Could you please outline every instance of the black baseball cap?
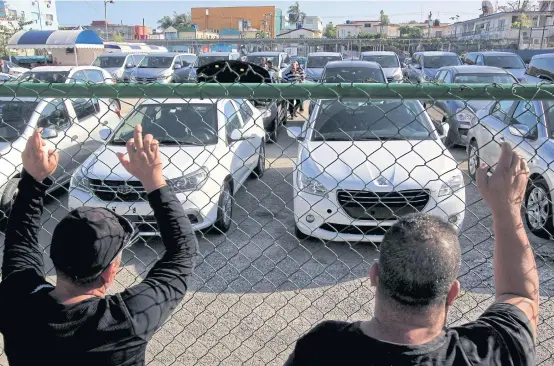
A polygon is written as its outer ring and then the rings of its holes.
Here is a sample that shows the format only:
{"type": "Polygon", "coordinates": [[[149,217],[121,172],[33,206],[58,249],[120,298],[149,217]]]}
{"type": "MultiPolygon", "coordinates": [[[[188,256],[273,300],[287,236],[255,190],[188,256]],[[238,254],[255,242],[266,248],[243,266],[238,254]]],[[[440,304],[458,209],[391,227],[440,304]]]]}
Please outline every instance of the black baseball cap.
{"type": "Polygon", "coordinates": [[[54,229],[51,246],[50,256],[56,269],[75,280],[86,281],[91,281],[97,278],[112,262],[131,240],[135,233],[134,227],[126,218],[104,208],[81,207],[70,212],[54,229]]]}

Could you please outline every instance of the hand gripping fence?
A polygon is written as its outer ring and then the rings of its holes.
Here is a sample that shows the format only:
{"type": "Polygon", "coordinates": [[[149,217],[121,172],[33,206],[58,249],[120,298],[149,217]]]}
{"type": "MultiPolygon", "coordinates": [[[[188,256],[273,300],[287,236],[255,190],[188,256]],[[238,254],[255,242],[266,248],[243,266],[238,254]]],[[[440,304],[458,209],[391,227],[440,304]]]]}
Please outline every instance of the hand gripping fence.
{"type": "MultiPolygon", "coordinates": [[[[463,290],[449,313],[448,324],[460,324],[476,319],[494,300],[492,264],[493,244],[491,216],[474,183],[475,167],[483,161],[494,167],[499,155],[499,142],[508,141],[530,164],[532,176],[522,212],[539,267],[541,298],[537,343],[538,365],[552,365],[554,304],[551,299],[554,250],[550,235],[554,233],[552,194],[554,179],[552,139],[554,131],[554,86],[509,84],[389,84],[243,83],[231,82],[168,84],[5,84],[0,86],[1,210],[8,214],[22,166],[20,155],[29,129],[44,127],[43,138],[60,153],[60,166],[55,173],[56,187],[47,197],[39,240],[44,252],[48,280],[55,282],[55,272],[48,258],[52,230],[67,211],[82,205],[105,206],[127,216],[143,234],[126,252],[112,294],[141,281],[164,250],[141,184],[124,173],[115,156],[138,123],[160,141],[166,178],[179,196],[198,236],[200,252],[189,293],[149,344],[146,363],[154,365],[282,365],[300,336],[324,319],[360,320],[372,318],[374,294],[368,279],[369,269],[378,256],[380,238],[398,216],[421,211],[444,218],[458,228],[463,257],[460,279],[463,290]]],[[[0,365],[8,363],[0,342],[0,365]]]]}

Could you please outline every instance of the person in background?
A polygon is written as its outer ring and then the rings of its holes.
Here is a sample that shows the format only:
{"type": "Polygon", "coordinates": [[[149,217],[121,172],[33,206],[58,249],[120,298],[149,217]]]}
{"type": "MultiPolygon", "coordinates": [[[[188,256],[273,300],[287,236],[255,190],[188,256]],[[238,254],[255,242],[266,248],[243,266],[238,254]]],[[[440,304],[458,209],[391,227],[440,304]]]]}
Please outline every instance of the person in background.
{"type": "Polygon", "coordinates": [[[122,166],[142,183],[158,225],[165,252],[149,271],[142,282],[114,295],[108,295],[107,291],[114,282],[122,261],[122,251],[133,243],[134,231],[132,224],[123,217],[105,208],[82,207],[69,213],[54,229],[49,253],[57,275],[56,286],[51,285],[45,278],[43,258],[44,247],[38,245],[44,196],[52,181],[49,177],[57,168],[58,153],[47,149],[38,129],[30,136],[23,154],[23,170],[19,186],[19,192],[10,214],[5,238],[0,289],[0,331],[4,336],[5,351],[10,365],[144,365],[147,344],[183,298],[187,290],[197,251],[197,239],[181,204],[163,177],[159,143],[150,135],[142,136],[142,127],[137,125],[132,139],[127,142],[127,154],[117,153],[122,166]]]}
{"type": "MultiPolygon", "coordinates": [[[[303,70],[300,67],[298,61],[293,61],[289,69],[283,77],[286,82],[293,83],[303,83],[305,78],[303,70]]],[[[295,100],[288,100],[289,106],[289,113],[291,118],[297,117],[297,109],[303,110],[302,106],[302,102],[299,98],[295,100]]]]}
{"type": "Polygon", "coordinates": [[[260,66],[267,70],[268,68],[267,61],[268,60],[264,57],[261,58],[260,66]]]}
{"type": "Polygon", "coordinates": [[[460,326],[446,327],[447,314],[460,292],[459,274],[461,263],[461,250],[457,233],[451,225],[434,216],[417,214],[401,218],[388,230],[380,247],[379,259],[370,272],[371,284],[376,287],[374,316],[371,320],[351,323],[339,321],[324,321],[297,341],[295,349],[286,362],[287,366],[319,365],[379,366],[400,365],[452,366],[535,366],[535,341],[539,313],[539,280],[533,252],[527,236],[520,212],[529,178],[527,163],[504,142],[499,161],[492,175],[487,165],[482,165],[477,174],[477,185],[483,198],[491,209],[495,237],[494,254],[494,280],[496,293],[494,302],[477,320],[460,326]]]}

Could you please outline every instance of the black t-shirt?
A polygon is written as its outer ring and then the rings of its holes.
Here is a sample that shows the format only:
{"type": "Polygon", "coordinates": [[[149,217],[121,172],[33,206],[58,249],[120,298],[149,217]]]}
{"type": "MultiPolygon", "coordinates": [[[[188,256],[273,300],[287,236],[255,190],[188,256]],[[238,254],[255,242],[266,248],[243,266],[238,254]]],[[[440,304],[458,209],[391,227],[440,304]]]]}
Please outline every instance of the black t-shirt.
{"type": "Polygon", "coordinates": [[[148,273],[142,282],[118,294],[101,298],[91,298],[72,305],[59,304],[49,293],[54,289],[44,278],[43,253],[38,243],[38,235],[46,187],[25,173],[19,185],[19,192],[11,213],[6,234],[0,291],[0,331],[4,337],[4,347],[10,366],[29,365],[96,365],[144,365],[147,343],[183,298],[188,287],[187,282],[191,275],[197,250],[197,240],[181,204],[173,192],[167,186],[148,194],[148,199],[155,215],[166,251],[148,273]]]}
{"type": "Polygon", "coordinates": [[[462,326],[449,328],[440,336],[428,343],[420,345],[405,345],[383,342],[364,334],[360,328],[361,322],[352,323],[333,321],[327,321],[320,324],[298,340],[294,351],[286,362],[286,366],[302,366],[306,365],[393,366],[417,365],[432,366],[482,366],[486,365],[505,366],[535,366],[535,352],[532,329],[525,314],[514,305],[503,303],[497,303],[492,306],[477,320],[462,326]]]}

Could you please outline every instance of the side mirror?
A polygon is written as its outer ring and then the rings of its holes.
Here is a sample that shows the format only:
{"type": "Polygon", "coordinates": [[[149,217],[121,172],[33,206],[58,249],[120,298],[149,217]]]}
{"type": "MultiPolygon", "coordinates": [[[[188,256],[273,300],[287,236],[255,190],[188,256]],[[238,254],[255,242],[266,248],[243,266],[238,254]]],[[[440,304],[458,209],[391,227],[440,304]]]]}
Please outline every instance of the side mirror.
{"type": "Polygon", "coordinates": [[[231,142],[240,141],[245,139],[242,133],[237,129],[234,129],[229,136],[230,143],[231,142]]]}
{"type": "Polygon", "coordinates": [[[99,135],[102,140],[107,141],[111,135],[112,134],[112,130],[108,128],[104,128],[99,131],[99,135]]]}
{"type": "Polygon", "coordinates": [[[135,66],[131,63],[127,63],[125,66],[125,68],[129,69],[130,68],[134,68],[135,66]]]}
{"type": "Polygon", "coordinates": [[[509,126],[509,130],[512,135],[525,138],[529,137],[530,133],[530,129],[527,125],[519,124],[516,124],[509,126]]]}
{"type": "Polygon", "coordinates": [[[180,64],[174,64],[173,69],[177,70],[178,69],[182,68],[182,65],[180,64]]]}
{"type": "Polygon", "coordinates": [[[302,130],[302,127],[299,127],[295,126],[293,127],[289,127],[287,128],[287,132],[288,136],[297,140],[298,141],[303,141],[305,137],[305,135],[302,130]]]}
{"type": "Polygon", "coordinates": [[[51,128],[44,128],[41,134],[42,138],[47,139],[49,139],[54,138],[58,136],[58,134],[56,130],[51,128]]]}

